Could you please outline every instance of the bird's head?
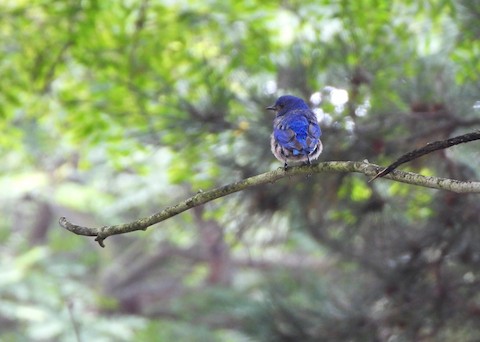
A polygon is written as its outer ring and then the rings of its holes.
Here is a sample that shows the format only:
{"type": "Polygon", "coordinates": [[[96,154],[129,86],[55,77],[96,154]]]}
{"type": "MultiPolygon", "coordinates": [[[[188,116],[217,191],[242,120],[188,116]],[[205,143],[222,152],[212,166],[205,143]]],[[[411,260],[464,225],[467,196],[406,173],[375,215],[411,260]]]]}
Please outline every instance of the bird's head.
{"type": "Polygon", "coordinates": [[[272,110],[276,112],[277,116],[280,116],[291,110],[304,109],[309,109],[308,105],[305,103],[303,99],[290,95],[285,95],[280,97],[276,100],[275,104],[266,108],[268,110],[272,110]]]}

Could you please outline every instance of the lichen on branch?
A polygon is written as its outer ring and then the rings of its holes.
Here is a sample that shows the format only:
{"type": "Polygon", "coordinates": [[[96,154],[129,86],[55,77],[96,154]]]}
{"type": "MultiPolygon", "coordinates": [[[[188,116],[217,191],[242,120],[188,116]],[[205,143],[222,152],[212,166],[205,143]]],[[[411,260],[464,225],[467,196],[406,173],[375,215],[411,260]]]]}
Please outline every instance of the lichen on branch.
{"type": "MultiPolygon", "coordinates": [[[[73,224],[64,217],[60,218],[59,222],[60,226],[78,235],[89,236],[96,236],[95,240],[103,247],[105,238],[114,235],[123,234],[139,230],[145,230],[153,225],[179,214],[192,208],[239,191],[262,184],[271,183],[283,178],[301,175],[308,175],[317,173],[330,172],[362,173],[369,177],[377,176],[384,168],[366,161],[361,162],[347,161],[331,161],[316,164],[290,167],[286,170],[281,168],[244,179],[230,184],[206,191],[201,191],[189,198],[179,203],[164,209],[147,217],[123,224],[98,227],[87,227],[73,224]]],[[[480,182],[464,181],[421,175],[416,173],[394,170],[383,177],[391,180],[418,186],[461,193],[480,193],[480,182]]]]}

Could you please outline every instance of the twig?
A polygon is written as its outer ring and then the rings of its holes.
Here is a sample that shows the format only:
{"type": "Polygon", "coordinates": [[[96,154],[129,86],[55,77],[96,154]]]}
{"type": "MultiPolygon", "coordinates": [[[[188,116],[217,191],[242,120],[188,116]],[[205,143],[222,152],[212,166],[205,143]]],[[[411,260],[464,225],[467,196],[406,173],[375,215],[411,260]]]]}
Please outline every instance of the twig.
{"type": "MultiPolygon", "coordinates": [[[[262,184],[271,183],[283,178],[298,175],[307,175],[326,172],[351,172],[362,173],[370,177],[378,174],[383,167],[366,162],[340,161],[331,161],[313,165],[295,166],[290,168],[286,171],[282,168],[238,181],[209,191],[200,191],[195,195],[175,205],[152,215],[129,223],[99,227],[87,227],[73,224],[63,217],[59,221],[60,226],[78,235],[89,236],[96,236],[95,240],[104,248],[104,240],[109,236],[141,230],[145,230],[149,227],[194,207],[245,189],[262,184]]],[[[409,172],[395,171],[385,176],[389,179],[413,185],[462,193],[480,193],[480,182],[462,181],[421,175],[409,172]]]]}
{"type": "Polygon", "coordinates": [[[452,146],[480,139],[480,132],[473,132],[445,140],[437,141],[429,143],[422,148],[416,149],[403,155],[394,162],[373,177],[373,178],[368,181],[371,182],[376,179],[384,176],[390,173],[394,170],[400,165],[407,162],[411,161],[424,155],[441,149],[445,149],[452,146]]]}

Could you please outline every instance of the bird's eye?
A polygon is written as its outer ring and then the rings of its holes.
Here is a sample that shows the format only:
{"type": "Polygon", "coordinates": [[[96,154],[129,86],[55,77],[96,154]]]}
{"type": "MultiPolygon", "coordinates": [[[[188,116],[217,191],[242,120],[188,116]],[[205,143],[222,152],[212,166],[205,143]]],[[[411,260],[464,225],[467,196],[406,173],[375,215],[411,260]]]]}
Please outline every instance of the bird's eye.
{"type": "Polygon", "coordinates": [[[284,108],[285,105],[282,103],[281,102],[278,106],[281,108],[284,108]]]}

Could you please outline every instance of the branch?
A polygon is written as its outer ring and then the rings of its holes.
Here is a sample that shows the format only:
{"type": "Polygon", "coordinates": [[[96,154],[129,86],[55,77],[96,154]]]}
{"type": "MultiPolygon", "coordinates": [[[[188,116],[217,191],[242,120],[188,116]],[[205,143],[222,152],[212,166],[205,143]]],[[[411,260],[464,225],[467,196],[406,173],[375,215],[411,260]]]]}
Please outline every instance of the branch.
{"type": "Polygon", "coordinates": [[[437,141],[429,143],[422,148],[416,149],[403,155],[394,162],[377,174],[371,179],[368,181],[370,182],[376,179],[384,176],[390,173],[402,164],[411,161],[424,155],[441,149],[445,149],[452,146],[480,139],[480,131],[478,131],[451,138],[446,140],[437,141]]]}
{"type": "MultiPolygon", "coordinates": [[[[175,205],[152,215],[129,223],[99,227],[86,227],[72,224],[65,217],[61,217],[59,221],[60,226],[78,235],[89,236],[96,236],[96,240],[103,248],[105,238],[113,235],[122,234],[140,230],[145,230],[149,227],[181,213],[194,207],[245,189],[262,184],[271,183],[283,178],[293,176],[327,172],[339,172],[362,173],[370,177],[377,175],[383,168],[377,165],[368,163],[368,161],[361,162],[345,161],[333,161],[310,165],[296,166],[286,169],[280,168],[276,170],[254,176],[208,191],[200,191],[195,195],[175,205]]],[[[463,181],[429,176],[423,176],[415,173],[398,171],[393,171],[384,177],[392,180],[418,186],[451,191],[459,193],[480,193],[480,182],[463,181]]]]}

